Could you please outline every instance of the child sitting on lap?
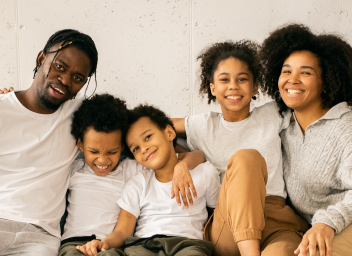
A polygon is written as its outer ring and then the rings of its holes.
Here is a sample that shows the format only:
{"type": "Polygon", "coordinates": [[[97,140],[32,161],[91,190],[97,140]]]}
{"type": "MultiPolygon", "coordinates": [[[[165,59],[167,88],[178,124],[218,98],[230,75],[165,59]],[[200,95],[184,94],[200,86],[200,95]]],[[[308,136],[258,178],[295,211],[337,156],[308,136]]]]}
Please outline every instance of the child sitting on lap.
{"type": "MultiPolygon", "coordinates": [[[[124,252],[120,249],[115,251],[116,255],[158,255],[159,251],[163,251],[167,255],[173,255],[179,251],[184,255],[211,255],[212,244],[203,240],[203,233],[204,225],[208,217],[206,206],[215,208],[220,188],[220,180],[218,171],[208,162],[201,164],[192,170],[191,173],[198,196],[194,201],[193,206],[188,208],[178,206],[175,200],[170,200],[171,184],[175,165],[179,162],[175,152],[174,145],[176,134],[171,121],[164,113],[154,107],[141,105],[132,110],[130,116],[130,127],[127,132],[126,139],[127,145],[133,154],[137,162],[146,168],[128,181],[118,202],[121,209],[115,229],[111,234],[101,241],[95,240],[78,248],[86,255],[95,255],[99,251],[104,251],[111,248],[123,247],[124,252]],[[134,229],[137,222],[135,237],[130,237],[134,229]]],[[[98,255],[105,255],[103,252],[98,255]]]]}
{"type": "MultiPolygon", "coordinates": [[[[102,95],[96,95],[89,99],[84,101],[81,106],[74,114],[71,132],[76,139],[78,148],[84,153],[85,159],[76,160],[73,164],[69,185],[68,205],[67,209],[68,213],[65,226],[60,249],[59,256],[68,255],[83,255],[76,248],[77,245],[83,245],[93,239],[103,239],[113,231],[121,208],[116,203],[121,196],[123,188],[128,180],[144,168],[134,160],[128,158],[122,161],[118,161],[125,144],[125,136],[128,125],[128,112],[125,102],[108,94],[102,95]]],[[[182,162],[192,156],[184,157],[182,162]]],[[[198,160],[197,156],[193,163],[198,160]]]]}

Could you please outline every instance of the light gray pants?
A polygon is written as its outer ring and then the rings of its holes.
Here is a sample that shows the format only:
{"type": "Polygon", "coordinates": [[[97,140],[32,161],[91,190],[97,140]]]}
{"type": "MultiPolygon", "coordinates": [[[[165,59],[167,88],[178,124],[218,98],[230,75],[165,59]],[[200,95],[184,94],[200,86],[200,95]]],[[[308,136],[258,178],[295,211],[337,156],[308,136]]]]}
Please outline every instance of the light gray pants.
{"type": "Polygon", "coordinates": [[[60,239],[50,234],[43,229],[37,226],[30,224],[2,219],[0,219],[0,256],[5,256],[9,255],[14,256],[39,256],[43,255],[48,256],[57,256],[60,243],[60,239]]]}

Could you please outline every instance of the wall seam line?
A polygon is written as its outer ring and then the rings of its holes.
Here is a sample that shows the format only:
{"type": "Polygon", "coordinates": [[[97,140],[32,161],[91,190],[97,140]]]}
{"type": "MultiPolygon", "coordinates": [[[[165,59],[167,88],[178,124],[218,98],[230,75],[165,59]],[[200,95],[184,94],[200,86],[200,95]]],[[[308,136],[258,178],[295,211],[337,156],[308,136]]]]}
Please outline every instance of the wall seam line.
{"type": "Polygon", "coordinates": [[[19,52],[19,29],[18,31],[19,25],[19,17],[18,13],[19,9],[19,0],[15,0],[15,11],[16,19],[15,29],[16,37],[16,48],[17,66],[17,85],[19,88],[19,90],[22,90],[22,85],[20,77],[21,77],[20,74],[21,60],[19,52]]]}
{"type": "Polygon", "coordinates": [[[193,56],[193,44],[192,37],[193,29],[192,23],[193,15],[193,4],[192,0],[189,0],[190,7],[190,11],[189,16],[190,14],[189,25],[189,34],[190,32],[189,41],[189,64],[190,66],[189,71],[190,73],[189,78],[190,76],[189,85],[189,102],[190,106],[189,107],[189,111],[190,115],[193,115],[193,88],[193,64],[192,60],[193,56]]]}

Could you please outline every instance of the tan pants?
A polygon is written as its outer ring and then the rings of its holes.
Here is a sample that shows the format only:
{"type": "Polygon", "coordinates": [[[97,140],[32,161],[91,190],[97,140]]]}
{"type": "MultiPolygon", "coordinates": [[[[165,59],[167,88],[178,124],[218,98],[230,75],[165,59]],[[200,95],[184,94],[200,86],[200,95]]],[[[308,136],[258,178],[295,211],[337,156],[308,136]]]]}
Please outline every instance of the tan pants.
{"type": "Polygon", "coordinates": [[[283,198],[276,196],[270,196],[266,197],[267,170],[265,161],[258,151],[251,149],[239,150],[229,161],[221,189],[217,205],[212,216],[206,225],[204,232],[205,240],[211,241],[214,244],[213,255],[240,255],[238,248],[236,243],[243,240],[255,239],[259,239],[262,255],[278,255],[282,256],[291,255],[296,255],[292,252],[298,247],[303,234],[308,228],[307,223],[293,211],[290,207],[286,205],[283,198]]]}
{"type": "MultiPolygon", "coordinates": [[[[352,255],[352,225],[350,225],[339,234],[335,236],[332,242],[332,256],[348,256],[352,255]]],[[[317,248],[317,251],[316,256],[320,256],[320,255],[317,248]]],[[[310,255],[308,251],[307,256],[309,256],[310,255]]]]}

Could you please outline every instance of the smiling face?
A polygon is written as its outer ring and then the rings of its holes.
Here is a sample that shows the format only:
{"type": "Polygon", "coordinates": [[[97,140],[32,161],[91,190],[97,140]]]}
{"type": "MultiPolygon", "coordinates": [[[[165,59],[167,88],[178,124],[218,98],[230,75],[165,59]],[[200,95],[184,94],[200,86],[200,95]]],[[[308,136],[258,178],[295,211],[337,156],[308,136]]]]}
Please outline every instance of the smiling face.
{"type": "Polygon", "coordinates": [[[133,154],[137,162],[146,167],[155,170],[159,170],[163,168],[167,168],[169,161],[175,153],[173,145],[173,140],[176,136],[175,131],[168,125],[163,131],[147,117],[142,117],[131,125],[127,133],[126,137],[126,141],[129,148],[133,154]]]}
{"type": "Polygon", "coordinates": [[[83,143],[79,138],[77,144],[77,145],[84,154],[86,162],[90,168],[94,171],[97,176],[105,176],[116,169],[119,159],[121,152],[123,148],[121,140],[121,131],[119,130],[114,131],[106,133],[104,132],[97,132],[92,128],[88,128],[84,135],[83,143]]]}
{"type": "Polygon", "coordinates": [[[253,76],[246,63],[240,60],[231,57],[224,60],[219,63],[217,68],[214,73],[213,81],[210,85],[212,95],[216,97],[217,101],[220,103],[223,115],[225,120],[230,122],[243,120],[248,117],[251,98],[257,93],[258,87],[253,81],[253,76]]]}
{"type": "Polygon", "coordinates": [[[323,90],[322,71],[319,65],[319,61],[316,55],[309,51],[297,51],[292,53],[284,62],[278,83],[280,94],[283,100],[288,107],[293,109],[297,112],[323,110],[321,96],[323,90]]]}
{"type": "MultiPolygon", "coordinates": [[[[43,52],[40,52],[37,58],[37,65],[39,68],[34,81],[36,88],[37,94],[36,98],[40,101],[40,105],[45,109],[55,111],[66,101],[73,98],[80,90],[84,85],[91,70],[91,62],[87,55],[82,51],[72,45],[64,48],[59,52],[53,62],[52,61],[56,53],[49,53],[45,55],[43,52]],[[51,68],[48,77],[47,76],[50,66],[51,68]]],[[[58,49],[61,44],[59,44],[49,49],[49,51],[54,51],[58,49]]]]}

